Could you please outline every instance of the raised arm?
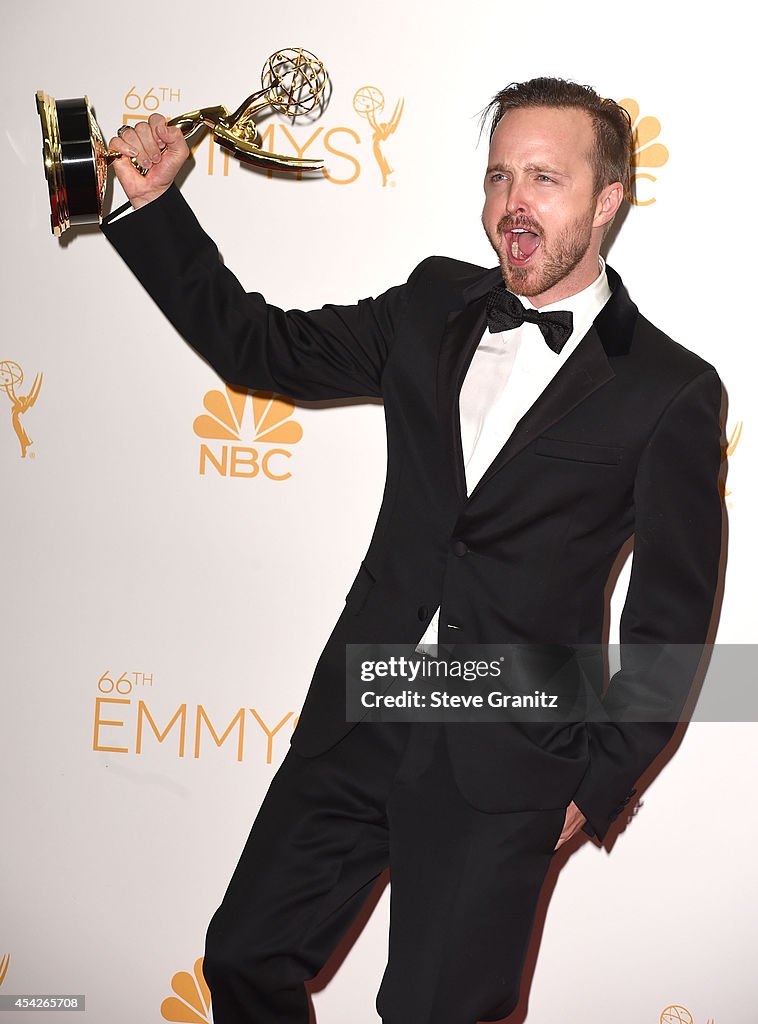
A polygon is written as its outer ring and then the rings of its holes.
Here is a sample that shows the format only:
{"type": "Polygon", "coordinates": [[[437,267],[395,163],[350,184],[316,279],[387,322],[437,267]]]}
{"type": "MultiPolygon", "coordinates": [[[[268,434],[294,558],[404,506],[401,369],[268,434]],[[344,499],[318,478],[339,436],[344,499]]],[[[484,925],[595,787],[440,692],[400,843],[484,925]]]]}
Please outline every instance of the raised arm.
{"type": "Polygon", "coordinates": [[[216,246],[200,226],[173,181],[189,152],[181,131],[168,127],[161,115],[152,115],[149,122],[141,122],[109,143],[149,168],[144,177],[126,160],[115,161],[116,172],[135,212],[103,224],[102,230],[180,334],[230,385],[275,391],[302,400],[381,395],[381,372],[405,306],[405,285],[392,288],[379,297],[344,306],[328,305],[316,311],[284,310],[268,304],[260,293],[247,293],[233,274],[223,265],[216,246]]]}

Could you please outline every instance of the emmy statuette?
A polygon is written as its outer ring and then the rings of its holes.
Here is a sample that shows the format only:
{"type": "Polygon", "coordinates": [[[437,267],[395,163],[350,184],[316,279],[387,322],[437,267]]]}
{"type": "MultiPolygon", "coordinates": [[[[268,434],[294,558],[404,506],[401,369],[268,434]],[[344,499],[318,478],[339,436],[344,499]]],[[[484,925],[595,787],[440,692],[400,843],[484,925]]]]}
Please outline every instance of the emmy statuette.
{"type": "MultiPolygon", "coordinates": [[[[221,105],[201,108],[168,120],[168,126],[178,126],[186,138],[203,126],[207,126],[218,144],[242,161],[261,167],[295,171],[320,170],[324,162],[276,154],[261,149],[254,115],[268,106],[289,118],[301,116],[325,105],[328,76],[323,63],[310,52],[301,48],[288,48],[273,53],[264,64],[261,75],[261,88],[246,98],[233,113],[221,105]]],[[[101,223],[109,163],[123,154],[108,149],[87,97],[57,100],[38,90],[36,100],[43,136],[43,157],[51,210],[51,227],[54,235],[59,236],[73,224],[101,223]]],[[[132,160],[140,173],[148,173],[132,160]]]]}

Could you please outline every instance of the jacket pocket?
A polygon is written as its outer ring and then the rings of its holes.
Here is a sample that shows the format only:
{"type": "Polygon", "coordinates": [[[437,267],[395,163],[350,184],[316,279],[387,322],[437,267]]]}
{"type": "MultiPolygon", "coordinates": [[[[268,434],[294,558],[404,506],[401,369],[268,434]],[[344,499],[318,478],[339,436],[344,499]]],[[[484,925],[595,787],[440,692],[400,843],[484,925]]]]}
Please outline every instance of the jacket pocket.
{"type": "Polygon", "coordinates": [[[537,455],[582,462],[606,465],[618,465],[622,461],[624,449],[619,447],[599,445],[585,442],[570,441],[556,438],[543,437],[537,439],[534,450],[537,455]]]}
{"type": "Polygon", "coordinates": [[[375,583],[376,579],[372,573],[365,564],[365,562],[361,562],[357,575],[348,593],[345,598],[345,602],[349,611],[353,614],[357,614],[362,610],[375,583]]]}

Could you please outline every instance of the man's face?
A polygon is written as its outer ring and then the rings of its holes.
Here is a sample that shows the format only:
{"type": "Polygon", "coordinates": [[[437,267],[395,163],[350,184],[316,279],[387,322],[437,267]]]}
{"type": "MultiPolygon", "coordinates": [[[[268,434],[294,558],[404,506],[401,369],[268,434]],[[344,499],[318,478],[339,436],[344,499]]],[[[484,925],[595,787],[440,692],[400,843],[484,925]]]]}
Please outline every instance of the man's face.
{"type": "Polygon", "coordinates": [[[595,139],[590,117],[582,110],[538,107],[510,110],[497,126],[490,147],[482,221],[488,237],[499,258],[505,283],[510,290],[529,297],[538,306],[558,301],[583,289],[597,277],[599,248],[604,226],[610,219],[604,199],[612,185],[596,196],[590,157],[595,139]]]}

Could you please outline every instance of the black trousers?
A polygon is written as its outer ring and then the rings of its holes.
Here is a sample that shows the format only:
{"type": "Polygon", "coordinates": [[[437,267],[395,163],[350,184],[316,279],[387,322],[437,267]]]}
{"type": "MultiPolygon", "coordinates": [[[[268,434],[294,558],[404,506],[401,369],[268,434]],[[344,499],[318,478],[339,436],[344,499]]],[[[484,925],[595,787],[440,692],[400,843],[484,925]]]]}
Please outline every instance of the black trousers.
{"type": "MultiPolygon", "coordinates": [[[[359,723],[340,743],[316,758],[303,758],[291,748],[270,785],[223,900],[208,928],[203,972],[211,989],[214,1024],[309,1024],[309,1000],[303,984],[321,969],[367,898],[377,877],[390,865],[390,925],[388,961],[375,1005],[385,1024],[467,1024],[504,1017],[514,1009],[537,900],[565,815],[565,809],[495,813],[477,811],[462,798],[453,779],[443,727],[432,723],[359,723]]],[[[518,785],[518,779],[503,780],[503,785],[518,785]]]]}

